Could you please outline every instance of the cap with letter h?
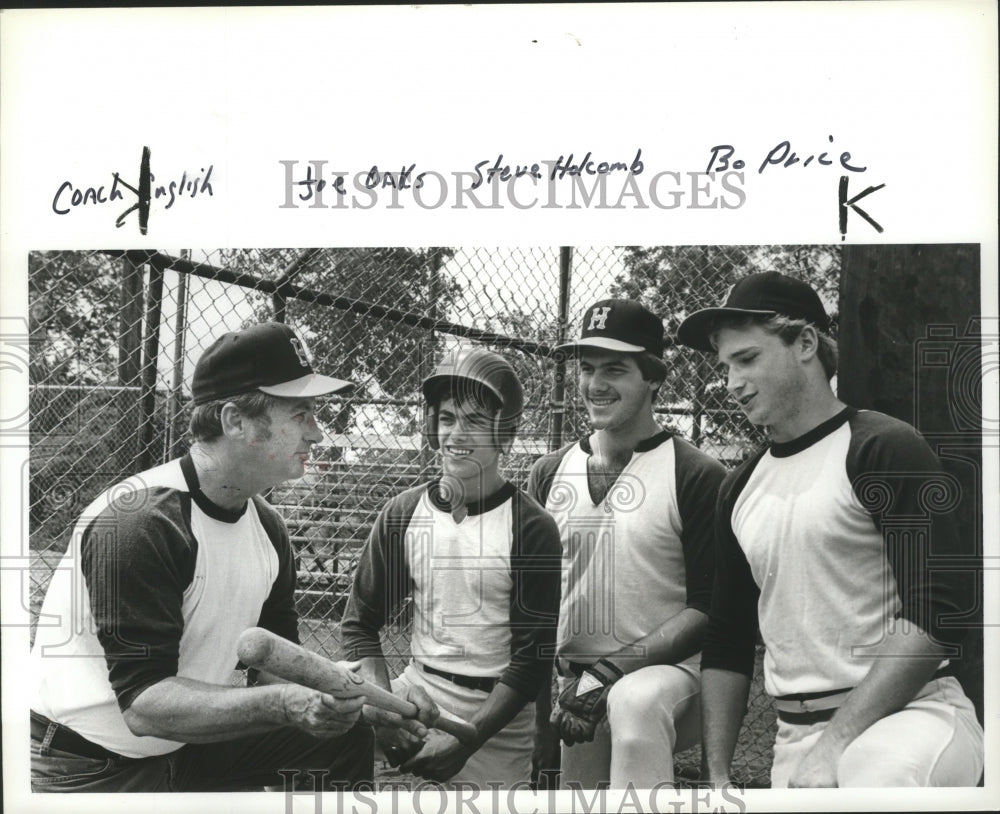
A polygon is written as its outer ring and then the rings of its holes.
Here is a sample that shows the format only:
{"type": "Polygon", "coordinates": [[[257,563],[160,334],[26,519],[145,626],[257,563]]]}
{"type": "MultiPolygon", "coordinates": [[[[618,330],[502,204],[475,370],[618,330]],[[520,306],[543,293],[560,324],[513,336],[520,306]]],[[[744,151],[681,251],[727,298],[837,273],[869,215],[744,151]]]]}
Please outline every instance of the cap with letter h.
{"type": "Polygon", "coordinates": [[[580,349],[590,347],[628,353],[648,352],[662,358],[664,347],[664,330],[662,320],[637,301],[624,299],[605,299],[592,304],[584,313],[580,339],[557,346],[556,350],[578,355],[580,349]]]}
{"type": "Polygon", "coordinates": [[[314,371],[303,342],[288,325],[275,322],[265,322],[234,332],[226,333],[214,341],[197,362],[192,380],[192,398],[194,406],[256,391],[279,397],[294,398],[312,397],[344,391],[355,386],[351,382],[319,374],[314,371]]]}

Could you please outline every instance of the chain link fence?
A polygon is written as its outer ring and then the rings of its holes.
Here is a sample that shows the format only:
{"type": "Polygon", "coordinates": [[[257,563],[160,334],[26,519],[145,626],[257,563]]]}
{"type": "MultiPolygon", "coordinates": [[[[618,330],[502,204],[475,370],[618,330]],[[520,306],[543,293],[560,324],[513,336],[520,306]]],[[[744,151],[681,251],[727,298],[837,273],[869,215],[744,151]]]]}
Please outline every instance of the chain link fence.
{"type": "MultiPolygon", "coordinates": [[[[804,246],[699,246],[671,247],[494,249],[424,248],[193,250],[153,252],[34,252],[29,259],[31,457],[29,502],[33,624],[50,575],[67,545],[75,518],[108,484],[185,452],[191,376],[195,361],[217,335],[260,320],[277,319],[293,325],[307,345],[317,369],[358,383],[351,396],[325,401],[317,417],[324,434],[305,477],[272,490],[268,498],[285,517],[300,560],[298,603],[301,639],[307,646],[333,658],[339,649],[339,621],[356,560],[377,512],[389,497],[432,476],[436,460],[423,439],[420,383],[444,350],[460,342],[474,342],[506,354],[524,382],[527,406],[518,439],[505,464],[507,478],[522,486],[535,458],[587,433],[587,416],[577,392],[574,373],[556,358],[552,347],[578,333],[585,308],[608,296],[638,298],[663,317],[669,336],[689,312],[718,302],[736,278],[771,268],[810,280],[820,290],[831,313],[836,311],[840,263],[839,248],[804,246]]],[[[669,375],[655,408],[661,420],[731,467],[760,441],[752,427],[727,404],[723,378],[710,358],[671,346],[665,353],[669,375]]],[[[753,785],[767,784],[775,717],[761,684],[760,659],[734,767],[735,778],[753,785]]],[[[402,669],[409,647],[406,609],[383,634],[392,672],[402,669]]],[[[679,776],[695,776],[699,756],[691,751],[678,757],[679,776]]]]}

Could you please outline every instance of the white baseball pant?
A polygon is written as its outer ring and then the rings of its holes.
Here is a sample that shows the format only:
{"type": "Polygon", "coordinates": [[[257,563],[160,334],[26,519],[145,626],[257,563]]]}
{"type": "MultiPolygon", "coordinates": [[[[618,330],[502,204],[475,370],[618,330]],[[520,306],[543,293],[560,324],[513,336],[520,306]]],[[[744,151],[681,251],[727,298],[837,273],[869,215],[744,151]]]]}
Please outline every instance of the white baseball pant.
{"type": "MultiPolygon", "coordinates": [[[[650,665],[624,676],[614,684],[609,694],[607,720],[598,726],[594,741],[571,746],[561,745],[561,788],[569,788],[569,783],[575,783],[586,789],[594,789],[605,783],[613,789],[625,788],[629,783],[635,788],[652,788],[661,783],[674,781],[673,754],[699,744],[701,732],[700,672],[697,666],[650,665]]],[[[559,683],[560,691],[571,677],[561,677],[559,683]]]]}
{"type": "MultiPolygon", "coordinates": [[[[876,722],[851,743],[843,753],[837,765],[838,787],[969,787],[977,784],[983,772],[984,760],[984,735],[973,706],[954,677],[946,677],[930,681],[915,698],[901,710],[876,722]]],[[[829,722],[821,722],[809,725],[785,723],[779,719],[771,775],[772,788],[786,788],[795,768],[816,742],[829,722]]]]}
{"type": "MultiPolygon", "coordinates": [[[[454,783],[473,783],[485,789],[489,782],[505,787],[530,780],[535,726],[535,705],[532,701],[527,703],[507,726],[488,740],[444,786],[452,788],[454,783]]],[[[442,714],[469,720],[489,695],[484,692],[459,686],[444,678],[423,671],[411,662],[407,665],[402,674],[391,682],[394,692],[411,685],[421,686],[439,707],[442,714]]]]}

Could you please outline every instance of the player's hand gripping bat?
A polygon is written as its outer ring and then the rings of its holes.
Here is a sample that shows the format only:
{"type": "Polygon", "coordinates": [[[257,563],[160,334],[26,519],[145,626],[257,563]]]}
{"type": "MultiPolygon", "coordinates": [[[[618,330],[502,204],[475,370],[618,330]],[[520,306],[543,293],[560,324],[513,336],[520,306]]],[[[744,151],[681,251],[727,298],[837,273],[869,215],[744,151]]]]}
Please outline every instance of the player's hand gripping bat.
{"type": "MultiPolygon", "coordinates": [[[[364,694],[369,705],[397,713],[406,718],[415,718],[418,710],[415,704],[397,696],[336,663],[293,643],[265,629],[256,627],[245,630],[238,638],[237,655],[244,664],[306,687],[338,697],[356,697],[364,694]]],[[[477,731],[470,722],[440,716],[433,727],[451,734],[464,744],[475,745],[478,741],[477,731]]]]}

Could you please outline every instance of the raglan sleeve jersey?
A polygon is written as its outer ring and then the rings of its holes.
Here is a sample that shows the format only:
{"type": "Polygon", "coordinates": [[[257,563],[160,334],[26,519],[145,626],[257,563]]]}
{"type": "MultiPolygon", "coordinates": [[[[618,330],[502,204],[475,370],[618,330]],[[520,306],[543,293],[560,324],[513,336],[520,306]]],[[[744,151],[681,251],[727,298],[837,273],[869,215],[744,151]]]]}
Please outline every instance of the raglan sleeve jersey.
{"type": "Polygon", "coordinates": [[[762,452],[726,476],[720,488],[714,519],[715,529],[715,574],[708,626],[702,656],[702,669],[717,668],[743,673],[749,677],[753,674],[758,623],[758,599],[761,591],[755,582],[745,555],[732,531],[730,520],[734,495],[739,495],[762,452]]]}
{"type": "Polygon", "coordinates": [[[481,503],[470,505],[467,517],[456,523],[434,483],[409,490],[391,500],[380,514],[361,555],[342,624],[343,649],[348,658],[381,657],[380,632],[409,595],[413,600],[411,651],[414,660],[439,670],[465,675],[495,678],[531,699],[550,676],[559,599],[559,545],[554,523],[539,505],[509,484],[481,503]]]}
{"type": "Polygon", "coordinates": [[[543,455],[536,460],[530,469],[526,489],[527,493],[541,506],[545,506],[562,460],[577,442],[573,442],[557,450],[543,455]]]}
{"type": "Polygon", "coordinates": [[[553,515],[559,529],[564,560],[559,653],[572,661],[591,661],[640,639],[685,607],[709,613],[714,573],[714,509],[719,487],[726,473],[721,463],[666,430],[639,444],[631,460],[601,504],[594,504],[588,490],[587,458],[592,454],[588,438],[537,459],[529,475],[527,491],[553,515]]]}
{"type": "Polygon", "coordinates": [[[912,622],[942,644],[956,645],[962,637],[962,626],[949,622],[963,613],[960,585],[948,562],[961,554],[953,510],[957,504],[957,489],[924,439],[911,426],[878,412],[847,409],[797,440],[767,447],[727,477],[720,494],[717,516],[717,575],[702,667],[716,667],[752,675],[757,626],[765,643],[765,681],[768,692],[777,696],[852,688],[864,678],[888,631],[895,625],[912,622]]]}
{"type": "Polygon", "coordinates": [[[227,511],[210,502],[200,490],[191,458],[187,456],[130,479],[102,494],[83,514],[46,595],[32,657],[39,687],[32,708],[101,745],[128,757],[142,757],[174,751],[181,743],[150,737],[138,738],[130,733],[121,714],[149,687],[173,676],[228,686],[237,663],[236,640],[244,629],[259,624],[292,641],[298,641],[294,594],[296,575],[295,559],[283,521],[263,499],[255,498],[238,511],[227,511]],[[54,629],[45,626],[45,619],[58,620],[54,629]]]}
{"type": "Polygon", "coordinates": [[[380,512],[369,534],[358,561],[351,590],[342,619],[341,628],[341,645],[346,658],[354,660],[370,657],[383,657],[380,634],[385,625],[400,613],[404,601],[410,597],[412,590],[405,540],[414,511],[427,486],[422,485],[406,491],[390,499],[380,512]]]}
{"type": "Polygon", "coordinates": [[[716,501],[726,471],[722,464],[682,439],[675,438],[677,501],[681,525],[681,538],[685,562],[686,606],[708,614],[710,610],[715,568],[714,522],[716,501]]]}

